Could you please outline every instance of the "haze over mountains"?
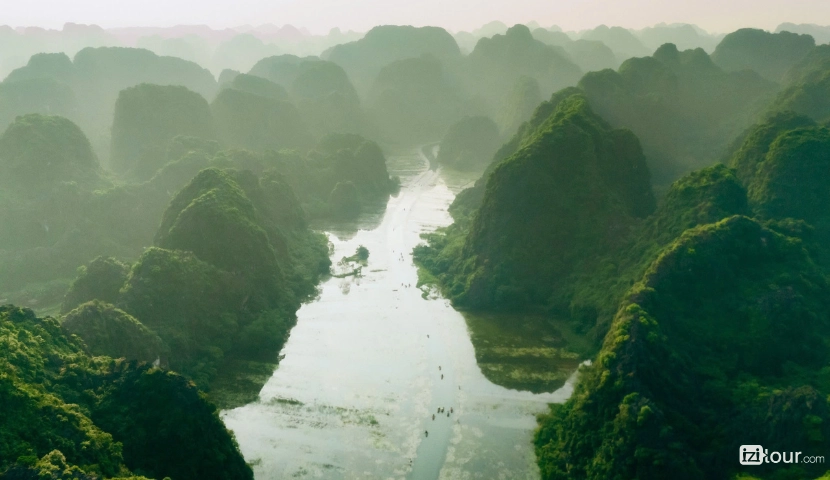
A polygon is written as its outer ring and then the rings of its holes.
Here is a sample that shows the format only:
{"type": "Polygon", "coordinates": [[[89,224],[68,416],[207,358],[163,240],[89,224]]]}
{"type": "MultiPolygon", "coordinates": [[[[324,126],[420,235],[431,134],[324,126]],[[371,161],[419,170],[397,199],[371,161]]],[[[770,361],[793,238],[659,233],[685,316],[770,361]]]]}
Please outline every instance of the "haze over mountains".
{"type": "MultiPolygon", "coordinates": [[[[576,377],[574,394],[539,417],[531,448],[533,417],[522,427],[533,469],[545,479],[748,478],[733,454],[741,442],[818,453],[830,446],[830,26],[782,23],[775,32],[750,27],[716,35],[689,24],[661,24],[637,30],[605,25],[567,33],[554,25],[489,23],[467,33],[431,26],[381,25],[364,32],[334,30],[323,36],[285,24],[220,29],[198,26],[112,28],[67,23],[62,30],[0,27],[0,297],[0,359],[0,456],[0,478],[252,478],[262,464],[246,457],[216,411],[261,401],[259,391],[276,370],[304,305],[320,301],[325,284],[342,300],[364,275],[391,304],[422,313],[423,301],[479,316],[461,330],[489,383],[536,393],[552,391],[576,377]],[[334,258],[334,237],[380,231],[377,252],[360,244],[352,257],[334,258]],[[492,346],[502,333],[497,317],[535,346],[492,346]],[[450,219],[408,226],[418,202],[450,219]],[[444,204],[419,195],[439,185],[444,204]],[[400,300],[418,276],[412,304],[400,300]],[[377,257],[401,268],[376,268],[377,257]]],[[[391,419],[420,436],[425,421],[402,418],[399,406],[354,421],[345,407],[326,405],[340,424],[376,426],[391,419]]],[[[753,472],[774,480],[819,477],[823,466],[789,464],[753,472]]],[[[417,379],[418,398],[457,391],[446,362],[438,380],[417,379]]],[[[320,322],[316,341],[330,341],[348,353],[349,343],[320,322]]],[[[415,361],[439,348],[390,353],[415,361]]],[[[400,380],[389,362],[378,366],[386,383],[400,380]]],[[[275,403],[305,410],[303,401],[280,398],[275,403]]],[[[382,319],[403,329],[405,316],[382,319]]],[[[451,447],[448,430],[442,461],[451,447]]],[[[360,315],[376,315],[370,303],[360,315]]]]}
{"type": "MultiPolygon", "coordinates": [[[[234,56],[262,58],[270,54],[319,55],[328,48],[362,38],[365,32],[345,31],[335,28],[326,34],[313,34],[306,29],[288,24],[280,26],[272,24],[248,25],[219,29],[203,25],[181,25],[166,27],[125,27],[104,29],[96,25],[67,23],[60,29],[0,26],[0,75],[4,76],[14,69],[23,65],[31,54],[45,52],[64,52],[71,57],[78,51],[87,46],[123,46],[145,48],[161,55],[174,56],[199,63],[217,74],[224,68],[248,70],[249,66],[241,68],[234,56]]],[[[576,42],[578,47],[589,48],[577,41],[603,41],[612,49],[619,64],[629,56],[647,54],[664,43],[674,43],[682,50],[700,47],[711,53],[724,34],[707,32],[697,26],[686,24],[660,24],[638,30],[600,27],[586,30],[564,32],[557,26],[543,26],[531,21],[528,25],[532,30],[542,29],[537,34],[543,42],[562,46],[576,42]]],[[[469,53],[480,38],[506,33],[508,27],[505,23],[494,21],[471,31],[456,31],[453,35],[462,51],[469,53]]],[[[830,42],[830,26],[783,23],[774,31],[787,31],[812,35],[818,44],[830,42]]]]}

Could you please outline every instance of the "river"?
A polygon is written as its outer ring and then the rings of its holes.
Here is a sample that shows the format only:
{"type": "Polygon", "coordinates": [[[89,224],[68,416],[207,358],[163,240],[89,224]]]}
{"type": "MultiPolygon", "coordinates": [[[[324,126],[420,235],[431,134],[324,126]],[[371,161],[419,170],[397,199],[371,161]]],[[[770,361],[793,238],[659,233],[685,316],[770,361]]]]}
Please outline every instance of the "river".
{"type": "Polygon", "coordinates": [[[410,252],[421,241],[420,234],[452,223],[446,209],[456,194],[470,179],[429,169],[429,161],[419,152],[388,156],[389,173],[401,177],[401,193],[390,199],[383,215],[361,220],[358,228],[328,231],[334,247],[332,262],[353,254],[360,244],[370,249],[370,257],[362,277],[330,278],[321,285],[319,297],[298,310],[298,320],[283,351],[284,357],[253,403],[220,413],[226,425],[234,432],[247,462],[252,463],[257,480],[292,478],[358,479],[535,479],[539,477],[532,445],[535,415],[547,410],[547,403],[562,402],[572,393],[574,376],[554,393],[536,394],[506,389],[489,382],[479,370],[465,319],[442,298],[425,299],[416,285],[417,273],[410,252]]]}

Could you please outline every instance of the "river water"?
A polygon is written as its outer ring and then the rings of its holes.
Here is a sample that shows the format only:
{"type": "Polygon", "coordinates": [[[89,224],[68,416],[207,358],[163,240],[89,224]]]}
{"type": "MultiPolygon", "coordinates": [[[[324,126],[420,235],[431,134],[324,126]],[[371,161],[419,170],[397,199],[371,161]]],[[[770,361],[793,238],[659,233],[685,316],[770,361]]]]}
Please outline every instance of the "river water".
{"type": "Polygon", "coordinates": [[[573,376],[556,393],[534,394],[507,389],[490,383],[479,370],[465,319],[442,298],[424,299],[416,285],[417,273],[410,252],[421,241],[420,234],[452,223],[446,209],[458,191],[472,179],[429,169],[429,161],[419,152],[388,156],[389,174],[401,176],[401,192],[390,200],[384,213],[343,229],[331,229],[329,236],[334,246],[333,263],[354,253],[359,244],[369,248],[370,257],[361,277],[331,278],[322,284],[319,298],[298,310],[298,322],[283,350],[284,358],[262,389],[256,402],[220,413],[227,427],[234,431],[244,457],[253,465],[257,480],[295,478],[354,479],[538,479],[532,442],[536,414],[546,411],[548,403],[562,402],[573,392],[573,376]]]}

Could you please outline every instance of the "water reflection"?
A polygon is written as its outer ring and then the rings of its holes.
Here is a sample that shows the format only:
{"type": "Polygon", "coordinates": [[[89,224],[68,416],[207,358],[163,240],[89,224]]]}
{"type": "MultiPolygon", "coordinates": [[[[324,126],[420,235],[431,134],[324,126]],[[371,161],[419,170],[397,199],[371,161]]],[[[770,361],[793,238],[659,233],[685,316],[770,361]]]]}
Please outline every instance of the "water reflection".
{"type": "Polygon", "coordinates": [[[420,234],[452,222],[445,210],[457,190],[472,179],[429,170],[427,160],[419,153],[389,156],[390,173],[401,176],[402,190],[374,220],[361,219],[350,228],[329,228],[334,261],[353,254],[360,244],[370,249],[369,260],[360,277],[331,278],[321,286],[320,298],[298,311],[299,321],[283,351],[285,358],[261,391],[257,402],[221,413],[227,425],[235,432],[243,454],[253,464],[257,479],[298,478],[539,478],[531,443],[536,414],[546,410],[546,403],[565,400],[573,388],[572,378],[555,393],[535,394],[506,389],[489,382],[480,371],[464,318],[443,299],[424,300],[415,285],[418,277],[411,258],[411,249],[420,242],[420,234]],[[452,415],[436,414],[441,406],[452,415]]]}

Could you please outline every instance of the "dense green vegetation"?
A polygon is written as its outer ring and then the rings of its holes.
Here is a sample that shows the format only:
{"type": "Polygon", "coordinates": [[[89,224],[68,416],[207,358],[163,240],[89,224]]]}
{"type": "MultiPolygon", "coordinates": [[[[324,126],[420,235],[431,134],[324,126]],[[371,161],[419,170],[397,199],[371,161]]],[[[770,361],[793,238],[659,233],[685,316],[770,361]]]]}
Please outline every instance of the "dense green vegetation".
{"type": "Polygon", "coordinates": [[[84,33],[96,41],[57,45],[51,32],[7,64],[10,47],[30,33],[0,28],[0,106],[0,302],[32,307],[0,306],[0,478],[167,478],[253,478],[216,410],[252,401],[277,364],[301,303],[315,297],[321,277],[361,276],[370,254],[363,245],[331,270],[327,237],[310,229],[351,228],[382,210],[401,182],[389,174],[384,152],[425,151],[432,165],[485,173],[449,207],[455,223],[430,235],[413,251],[421,281],[432,283],[465,314],[480,371],[494,384],[541,393],[559,388],[582,360],[593,357],[571,399],[542,416],[534,442],[543,478],[733,478],[744,473],[779,480],[820,476],[823,469],[801,463],[742,471],[734,459],[737,445],[755,443],[774,449],[822,455],[830,440],[830,313],[830,47],[802,32],[827,33],[821,26],[781,26],[779,34],[747,28],[719,37],[685,24],[659,25],[638,31],[604,25],[580,32],[494,22],[476,31],[452,35],[438,27],[378,26],[364,35],[334,31],[303,49],[263,35],[304,36],[299,30],[224,32],[215,37],[148,35],[127,42],[144,48],[113,47],[102,28],[84,33]]]}
{"type": "Polygon", "coordinates": [[[78,108],[75,95],[69,86],[52,78],[38,78],[29,80],[17,81],[9,81],[8,79],[0,84],[0,125],[5,126],[13,122],[17,116],[35,113],[58,115],[65,117],[77,117],[78,108]]]}
{"type": "MultiPolygon", "coordinates": [[[[535,440],[543,478],[725,478],[739,469],[733,455],[741,444],[762,444],[771,451],[821,452],[827,449],[828,387],[824,366],[827,362],[828,306],[830,287],[825,276],[814,266],[799,240],[776,233],[745,217],[737,216],[692,229],[670,244],[625,296],[594,366],[584,370],[576,393],[566,404],[556,406],[543,418],[535,440]]],[[[763,465],[750,471],[756,474],[775,474],[774,478],[803,478],[819,476],[826,466],[803,464],[793,465],[763,465]]]]}
{"type": "Polygon", "coordinates": [[[17,188],[21,190],[43,190],[62,182],[78,182],[83,183],[96,180],[99,168],[98,160],[84,134],[75,124],[63,117],[30,114],[18,118],[9,127],[0,138],[0,177],[6,188],[17,188]]]}
{"type": "Polygon", "coordinates": [[[746,133],[743,142],[729,160],[746,186],[750,204],[759,217],[770,220],[779,221],[794,219],[807,222],[809,233],[805,232],[814,260],[825,266],[830,266],[830,251],[827,244],[830,239],[830,191],[827,186],[826,174],[830,165],[830,132],[827,127],[816,125],[812,119],[790,112],[782,112],[771,116],[764,122],[755,126],[746,133]]]}
{"type": "Polygon", "coordinates": [[[589,330],[595,340],[600,340],[607,330],[618,306],[619,300],[632,284],[639,280],[648,266],[668,244],[688,229],[715,222],[732,215],[746,214],[748,210],[745,190],[733,172],[721,165],[715,165],[689,174],[672,184],[653,214],[621,236],[620,248],[594,262],[589,269],[584,270],[574,278],[573,284],[561,290],[553,303],[559,311],[565,312],[579,330],[589,330]]]}
{"type": "Polygon", "coordinates": [[[0,138],[0,218],[5,226],[0,233],[0,291],[8,291],[32,281],[43,282],[73,275],[78,266],[101,254],[120,254],[125,250],[109,244],[103,231],[105,220],[95,215],[94,206],[100,194],[94,190],[111,184],[100,167],[88,140],[74,123],[61,117],[30,114],[16,119],[0,138]]]}
{"type": "Polygon", "coordinates": [[[713,61],[718,65],[728,71],[735,71],[750,69],[773,81],[780,82],[792,67],[808,54],[815,46],[815,40],[810,35],[801,35],[785,31],[777,33],[771,33],[763,30],[746,28],[729,34],[719,43],[712,56],[713,61]]]}
{"type": "Polygon", "coordinates": [[[308,147],[311,141],[311,136],[296,107],[290,103],[235,89],[224,89],[217,96],[210,106],[223,143],[228,146],[255,150],[276,149],[303,149],[308,147]]]}
{"type": "Polygon", "coordinates": [[[80,305],[95,299],[105,302],[112,303],[116,302],[121,288],[126,280],[130,270],[129,266],[111,257],[97,257],[87,265],[79,267],[78,274],[64,298],[61,308],[61,314],[66,314],[80,305]]]}
{"type": "Polygon", "coordinates": [[[452,122],[458,119],[459,113],[469,110],[459,86],[451,82],[441,61],[436,57],[429,55],[395,61],[381,69],[370,90],[368,108],[378,123],[379,131],[385,141],[407,144],[425,143],[440,138],[452,122]]]}
{"type": "MultiPolygon", "coordinates": [[[[294,225],[305,227],[304,217],[337,219],[343,216],[341,199],[350,203],[346,210],[353,214],[385,203],[385,199],[397,188],[397,180],[390,177],[386,167],[386,159],[379,145],[357,134],[331,134],[322,138],[317,145],[305,154],[294,151],[269,151],[259,152],[237,149],[218,151],[211,144],[195,139],[180,138],[178,142],[191,143],[189,152],[160,171],[151,183],[159,183],[156,189],[174,181],[176,190],[181,187],[180,179],[188,180],[202,169],[207,167],[248,169],[261,177],[272,187],[272,193],[280,192],[279,200],[293,207],[273,214],[292,216],[294,225]],[[337,184],[351,182],[355,187],[351,200],[336,198],[332,200],[331,195],[337,184]]],[[[171,150],[185,150],[187,146],[177,147],[171,143],[171,150]]]]}
{"type": "Polygon", "coordinates": [[[649,49],[631,32],[621,27],[601,25],[582,34],[580,39],[587,40],[600,41],[607,45],[612,49],[619,60],[624,60],[631,57],[640,57],[648,55],[649,49]]]}
{"type": "MultiPolygon", "coordinates": [[[[811,117],[775,108],[734,140],[722,158],[728,163],[692,171],[670,185],[654,209],[647,168],[635,137],[629,132],[612,129],[592,111],[585,77],[581,88],[564,89],[542,104],[497,153],[480,182],[458,195],[450,210],[456,222],[445,230],[425,236],[428,243],[414,249],[422,280],[434,281],[456,306],[471,310],[469,323],[481,370],[493,381],[513,388],[538,389],[565,364],[560,360],[540,369],[538,358],[525,364],[512,332],[532,328],[531,315],[558,318],[540,324],[565,326],[572,339],[586,338],[603,345],[592,366],[583,368],[575,396],[542,417],[536,436],[537,457],[544,478],[730,478],[741,471],[733,453],[742,444],[762,444],[771,451],[821,452],[827,448],[828,384],[825,377],[828,358],[830,284],[827,277],[830,134],[811,117]]],[[[651,58],[627,62],[635,73],[653,71],[633,84],[647,92],[676,91],[676,79],[667,68],[675,48],[663,47],[651,58]]],[[[819,465],[762,466],[747,473],[775,479],[816,478],[825,470],[819,465]]],[[[704,53],[683,52],[672,67],[679,69],[694,57],[708,61],[704,53]]],[[[817,78],[807,67],[798,78],[817,78]]]]}
{"type": "MultiPolygon", "coordinates": [[[[187,375],[203,387],[207,386],[226,356],[275,358],[286,338],[301,298],[313,293],[318,277],[328,271],[328,249],[324,237],[307,231],[302,211],[290,188],[278,179],[260,178],[248,171],[227,171],[211,168],[202,171],[173,198],[163,217],[155,239],[156,248],[147,249],[135,264],[119,289],[115,304],[157,334],[169,349],[169,366],[187,375]]],[[[106,297],[119,265],[99,259],[84,270],[67,297],[86,299],[79,291],[102,292],[106,297]]]]}
{"type": "Polygon", "coordinates": [[[67,335],[76,335],[84,341],[93,356],[107,356],[147,362],[161,361],[162,356],[167,357],[166,347],[159,337],[133,317],[109,304],[103,303],[98,300],[93,300],[78,307],[65,315],[62,319],[61,327],[67,335]]]}
{"type": "Polygon", "coordinates": [[[427,54],[441,60],[451,61],[460,59],[461,53],[457,44],[450,34],[442,28],[434,27],[423,27],[419,28],[408,26],[385,25],[375,27],[368,31],[364,37],[359,40],[335,46],[323,53],[322,57],[342,66],[362,92],[367,90],[383,67],[399,60],[420,57],[427,54]]]}
{"type": "Polygon", "coordinates": [[[567,86],[575,84],[583,72],[569,57],[561,47],[551,46],[534,39],[528,27],[521,25],[514,25],[504,34],[480,39],[469,56],[466,77],[470,90],[483,96],[497,105],[520,77],[525,76],[533,78],[537,81],[544,97],[553,92],[567,86]]]}
{"type": "Polygon", "coordinates": [[[487,180],[483,203],[470,222],[468,235],[458,231],[431,237],[431,246],[416,248],[416,262],[439,274],[446,295],[458,305],[479,308],[531,308],[549,304],[552,293],[576,270],[584,259],[603,254],[616,248],[621,236],[636,219],[647,215],[655,208],[648,172],[638,141],[629,131],[612,129],[590,109],[584,95],[574,94],[557,101],[549,115],[527,138],[524,144],[513,154],[497,165],[487,180]]]}
{"type": "Polygon", "coordinates": [[[284,101],[289,99],[289,95],[284,87],[265,78],[259,76],[247,74],[238,73],[226,85],[222,85],[222,81],[220,76],[220,85],[224,88],[232,88],[276,100],[284,101]]]}
{"type": "Polygon", "coordinates": [[[209,106],[206,100],[198,94],[180,86],[164,86],[144,84],[121,91],[115,105],[115,110],[112,128],[112,149],[110,157],[110,164],[115,171],[143,180],[149,179],[160,168],[166,163],[165,152],[171,139],[179,135],[183,135],[211,139],[216,137],[215,129],[209,106]]]}
{"type": "Polygon", "coordinates": [[[778,87],[751,70],[728,73],[720,69],[702,49],[679,51],[673,44],[666,44],[655,51],[652,57],[634,58],[625,61],[616,72],[608,70],[586,74],[579,82],[594,109],[612,125],[631,129],[640,139],[656,184],[665,186],[690,171],[709,165],[718,158],[732,140],[753,122],[754,116],[762,111],[778,87]]]}
{"type": "Polygon", "coordinates": [[[317,57],[308,57],[302,58],[291,55],[282,55],[262,59],[251,69],[250,74],[267,79],[287,89],[291,99],[312,131],[318,136],[333,133],[365,133],[369,127],[361,108],[358,95],[350,79],[342,67],[334,62],[322,60],[317,57]]]}
{"type": "Polygon", "coordinates": [[[581,39],[573,40],[563,32],[537,28],[531,32],[534,38],[546,44],[561,47],[569,55],[570,59],[580,67],[584,72],[602,70],[608,68],[615,68],[619,66],[620,61],[618,61],[614,52],[603,41],[581,39]]]}
{"type": "Polygon", "coordinates": [[[143,364],[101,356],[91,357],[77,336],[64,333],[61,323],[52,317],[37,318],[32,311],[7,305],[0,307],[0,395],[4,411],[0,419],[0,474],[5,478],[123,478],[141,475],[153,478],[219,478],[252,479],[252,474],[239,452],[232,434],[223,426],[215,408],[195,386],[179,375],[143,364]]]}
{"type": "MultiPolygon", "coordinates": [[[[205,98],[212,98],[217,88],[216,82],[210,72],[195,63],[174,57],[163,57],[145,49],[114,47],[89,48],[80,49],[71,61],[64,53],[37,55],[33,56],[27,65],[11,72],[2,84],[19,85],[35,82],[44,85],[52,81],[52,86],[46,91],[55,100],[33,98],[29,100],[23,99],[25,107],[19,106],[19,113],[38,113],[63,114],[79,125],[94,146],[99,157],[106,159],[110,152],[110,131],[114,106],[121,90],[144,83],[183,86],[205,98]],[[56,110],[42,107],[60,106],[67,105],[56,110]],[[49,102],[42,106],[44,100],[49,102]]],[[[17,88],[20,93],[26,93],[28,89],[17,88]]]]}
{"type": "Polygon", "coordinates": [[[786,78],[788,86],[779,94],[772,107],[772,111],[792,110],[798,113],[809,116],[818,121],[827,121],[830,117],[830,101],[827,96],[830,91],[830,45],[820,45],[815,48],[790,70],[786,78]]]}

